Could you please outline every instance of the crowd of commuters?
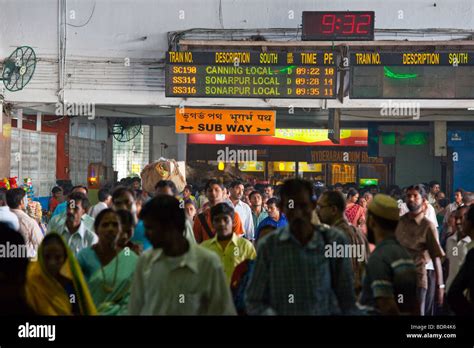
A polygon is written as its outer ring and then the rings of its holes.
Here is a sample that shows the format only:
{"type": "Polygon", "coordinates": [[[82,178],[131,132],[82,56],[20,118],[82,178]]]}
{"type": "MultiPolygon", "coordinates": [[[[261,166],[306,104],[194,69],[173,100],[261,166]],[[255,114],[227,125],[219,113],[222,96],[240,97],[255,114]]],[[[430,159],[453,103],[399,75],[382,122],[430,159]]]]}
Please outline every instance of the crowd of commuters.
{"type": "Polygon", "coordinates": [[[390,187],[384,195],[376,186],[361,190],[351,184],[317,187],[305,180],[289,179],[279,186],[255,185],[238,180],[225,184],[215,179],[208,180],[201,189],[188,184],[180,193],[172,181],[158,181],[153,192],[143,192],[139,178],[123,180],[112,189],[100,189],[97,194],[98,203],[91,207],[88,188],[81,186],[53,189],[49,205],[47,229],[43,232],[37,220],[27,214],[24,189],[0,190],[0,314],[72,315],[414,315],[474,314],[474,241],[474,194],[457,188],[451,203],[436,182],[412,185],[406,188],[390,187]]]}

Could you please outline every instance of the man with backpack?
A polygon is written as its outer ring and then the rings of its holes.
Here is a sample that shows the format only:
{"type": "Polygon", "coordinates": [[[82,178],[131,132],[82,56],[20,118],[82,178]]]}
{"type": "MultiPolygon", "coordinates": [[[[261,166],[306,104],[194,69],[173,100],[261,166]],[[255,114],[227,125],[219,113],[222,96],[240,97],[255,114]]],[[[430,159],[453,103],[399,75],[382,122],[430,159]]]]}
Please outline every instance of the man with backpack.
{"type": "Polygon", "coordinates": [[[320,197],[318,201],[318,215],[322,223],[324,223],[343,232],[348,239],[350,244],[356,252],[351,255],[346,255],[351,261],[354,278],[354,287],[356,296],[359,294],[362,288],[362,280],[363,274],[368,257],[368,252],[369,248],[367,240],[363,233],[353,225],[349,224],[344,214],[346,202],[341,192],[337,191],[325,191],[320,197]]]}
{"type": "Polygon", "coordinates": [[[336,244],[345,245],[349,242],[343,233],[324,225],[313,225],[311,222],[316,203],[311,182],[299,179],[286,180],[282,186],[281,193],[280,209],[287,217],[289,224],[267,235],[259,242],[254,272],[250,280],[245,296],[246,311],[250,315],[324,315],[357,314],[350,259],[346,258],[331,258],[324,256],[326,247],[336,244]]]}

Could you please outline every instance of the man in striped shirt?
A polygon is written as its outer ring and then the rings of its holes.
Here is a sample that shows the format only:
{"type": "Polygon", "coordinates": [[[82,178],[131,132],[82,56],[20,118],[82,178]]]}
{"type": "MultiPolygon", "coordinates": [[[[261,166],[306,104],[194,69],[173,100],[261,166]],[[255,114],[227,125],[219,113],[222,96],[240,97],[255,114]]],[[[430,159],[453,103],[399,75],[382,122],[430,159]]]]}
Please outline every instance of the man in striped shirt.
{"type": "Polygon", "coordinates": [[[335,243],[343,245],[348,244],[347,238],[339,231],[324,225],[313,225],[311,221],[316,204],[312,183],[299,179],[292,179],[287,181],[282,185],[280,208],[287,216],[289,224],[269,234],[259,241],[255,269],[246,291],[245,300],[247,313],[251,315],[323,315],[358,314],[355,304],[355,298],[353,286],[353,275],[350,258],[344,257],[326,257],[325,248],[335,243]]]}

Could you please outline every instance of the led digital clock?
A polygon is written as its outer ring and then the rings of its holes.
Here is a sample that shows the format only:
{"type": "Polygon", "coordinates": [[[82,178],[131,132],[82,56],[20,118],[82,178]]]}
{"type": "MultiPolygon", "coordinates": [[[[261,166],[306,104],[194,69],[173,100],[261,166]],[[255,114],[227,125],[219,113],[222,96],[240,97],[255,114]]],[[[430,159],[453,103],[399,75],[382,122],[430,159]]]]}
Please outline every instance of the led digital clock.
{"type": "Polygon", "coordinates": [[[374,40],[374,23],[375,15],[373,11],[339,12],[335,11],[331,12],[326,12],[304,11],[302,21],[303,26],[302,33],[302,40],[309,41],[327,41],[350,40],[374,40]]]}

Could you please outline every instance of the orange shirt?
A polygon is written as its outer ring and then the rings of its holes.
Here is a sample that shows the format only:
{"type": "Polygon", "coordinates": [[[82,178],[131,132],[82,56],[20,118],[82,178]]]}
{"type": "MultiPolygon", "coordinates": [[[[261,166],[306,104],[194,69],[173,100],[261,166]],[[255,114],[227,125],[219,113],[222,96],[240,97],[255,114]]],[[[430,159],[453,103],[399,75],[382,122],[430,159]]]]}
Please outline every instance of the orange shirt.
{"type": "MultiPolygon", "coordinates": [[[[200,220],[197,215],[194,220],[193,230],[196,241],[198,244],[215,236],[215,231],[211,222],[210,208],[203,212],[206,222],[209,227],[212,234],[211,236],[207,233],[205,229],[202,225],[200,220]]],[[[241,220],[237,212],[234,213],[233,228],[233,232],[240,236],[244,234],[244,231],[242,225],[241,220]]]]}
{"type": "Polygon", "coordinates": [[[55,209],[60,202],[54,197],[52,197],[49,202],[49,210],[50,212],[54,212],[55,209]]]}

